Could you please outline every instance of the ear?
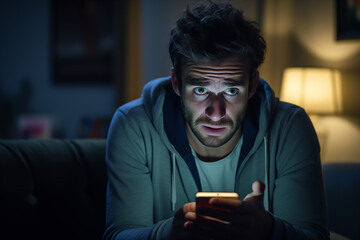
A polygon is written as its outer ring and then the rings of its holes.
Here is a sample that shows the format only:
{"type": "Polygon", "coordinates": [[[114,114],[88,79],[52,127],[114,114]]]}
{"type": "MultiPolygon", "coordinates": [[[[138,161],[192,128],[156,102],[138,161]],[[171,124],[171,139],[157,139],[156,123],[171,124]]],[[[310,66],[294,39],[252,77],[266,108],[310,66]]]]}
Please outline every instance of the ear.
{"type": "Polygon", "coordinates": [[[255,94],[259,80],[259,73],[257,70],[256,73],[251,77],[249,87],[250,89],[248,98],[250,99],[255,94]]]}
{"type": "Polygon", "coordinates": [[[175,73],[174,68],[171,68],[171,75],[172,87],[175,93],[179,96],[181,95],[180,92],[181,94],[181,90],[179,88],[179,82],[177,78],[175,73]]]}

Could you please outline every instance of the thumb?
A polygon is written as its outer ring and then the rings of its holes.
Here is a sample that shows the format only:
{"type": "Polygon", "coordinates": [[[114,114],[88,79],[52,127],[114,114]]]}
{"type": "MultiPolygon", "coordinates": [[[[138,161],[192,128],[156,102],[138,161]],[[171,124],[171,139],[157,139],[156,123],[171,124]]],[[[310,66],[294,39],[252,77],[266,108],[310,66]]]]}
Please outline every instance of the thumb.
{"type": "Polygon", "coordinates": [[[262,201],[265,188],[265,184],[260,181],[254,181],[252,185],[252,190],[253,192],[248,194],[245,198],[244,200],[246,200],[250,198],[256,198],[262,201]]]}

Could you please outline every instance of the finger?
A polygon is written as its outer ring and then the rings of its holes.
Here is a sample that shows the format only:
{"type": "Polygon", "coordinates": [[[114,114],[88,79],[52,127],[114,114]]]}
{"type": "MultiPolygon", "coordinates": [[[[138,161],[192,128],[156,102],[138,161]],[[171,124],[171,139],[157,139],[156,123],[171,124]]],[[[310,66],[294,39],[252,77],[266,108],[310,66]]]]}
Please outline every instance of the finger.
{"type": "Polygon", "coordinates": [[[185,220],[190,221],[195,221],[196,219],[196,213],[194,212],[187,212],[185,215],[185,220]]]}
{"type": "Polygon", "coordinates": [[[204,215],[212,216],[213,217],[223,219],[227,221],[231,220],[234,216],[232,215],[246,215],[251,213],[251,209],[247,206],[248,207],[244,207],[244,202],[238,199],[213,198],[211,198],[209,202],[210,203],[210,207],[202,207],[198,208],[197,213],[204,215]]]}
{"type": "Polygon", "coordinates": [[[196,219],[196,215],[195,210],[196,212],[196,206],[195,202],[190,202],[192,203],[188,203],[183,206],[184,220],[184,225],[183,225],[185,229],[189,229],[191,228],[193,224],[196,219]]]}
{"type": "Polygon", "coordinates": [[[208,208],[206,209],[199,209],[199,211],[197,215],[196,222],[198,222],[200,218],[203,219],[209,219],[223,223],[227,223],[227,224],[231,223],[232,225],[237,226],[247,225],[253,211],[249,206],[242,205],[242,207],[234,212],[223,211],[215,209],[208,208]]]}
{"type": "Polygon", "coordinates": [[[232,218],[233,212],[233,211],[215,208],[214,208],[203,207],[198,209],[197,216],[196,218],[206,218],[211,217],[209,218],[214,218],[227,221],[232,218]]]}
{"type": "Polygon", "coordinates": [[[258,181],[256,181],[252,184],[252,188],[253,192],[248,194],[244,199],[244,200],[248,200],[250,198],[260,198],[258,199],[262,200],[265,188],[265,186],[262,182],[258,181]]]}
{"type": "Polygon", "coordinates": [[[184,226],[184,228],[188,230],[189,232],[194,225],[194,222],[192,221],[185,221],[184,226]]]}
{"type": "Polygon", "coordinates": [[[260,181],[255,181],[252,185],[252,189],[254,193],[259,194],[263,194],[265,189],[265,184],[260,181]]]}
{"type": "Polygon", "coordinates": [[[227,209],[230,210],[234,211],[235,210],[241,206],[242,202],[240,199],[230,198],[212,198],[209,200],[209,204],[214,207],[217,208],[227,209]]]}
{"type": "Polygon", "coordinates": [[[196,203],[194,202],[189,202],[191,203],[187,203],[183,205],[183,212],[185,216],[187,214],[185,213],[191,212],[195,212],[196,210],[196,203]]]}
{"type": "Polygon", "coordinates": [[[172,225],[175,232],[182,232],[187,225],[191,225],[191,223],[188,223],[192,221],[193,217],[191,213],[195,214],[195,204],[193,201],[192,203],[188,203],[184,204],[182,208],[178,209],[174,215],[174,219],[172,225]],[[188,218],[185,217],[187,216],[188,218]]]}
{"type": "Polygon", "coordinates": [[[236,214],[246,214],[251,213],[251,209],[245,206],[244,205],[245,202],[239,199],[235,199],[217,198],[211,198],[209,202],[213,209],[225,212],[228,210],[227,212],[228,212],[236,214]]]}

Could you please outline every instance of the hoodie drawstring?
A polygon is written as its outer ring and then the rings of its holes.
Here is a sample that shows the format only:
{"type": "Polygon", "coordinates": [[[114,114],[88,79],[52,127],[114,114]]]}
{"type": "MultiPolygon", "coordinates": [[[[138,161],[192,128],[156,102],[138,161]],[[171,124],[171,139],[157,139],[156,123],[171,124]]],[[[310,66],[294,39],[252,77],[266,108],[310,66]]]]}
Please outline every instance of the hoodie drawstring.
{"type": "Polygon", "coordinates": [[[265,168],[264,166],[265,173],[265,177],[264,182],[265,186],[264,199],[264,206],[267,211],[269,211],[269,163],[268,152],[267,139],[265,135],[264,137],[264,141],[265,155],[264,153],[265,161],[265,168]]]}
{"type": "Polygon", "coordinates": [[[176,160],[175,153],[173,153],[172,156],[172,180],[171,197],[172,211],[175,211],[175,207],[177,198],[176,191],[176,160]]]}

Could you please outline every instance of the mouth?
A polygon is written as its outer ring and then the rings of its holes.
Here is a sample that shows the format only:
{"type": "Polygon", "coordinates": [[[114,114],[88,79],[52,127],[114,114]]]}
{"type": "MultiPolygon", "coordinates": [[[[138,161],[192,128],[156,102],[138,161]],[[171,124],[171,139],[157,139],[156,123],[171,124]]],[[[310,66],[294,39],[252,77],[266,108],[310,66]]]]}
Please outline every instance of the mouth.
{"type": "Polygon", "coordinates": [[[220,136],[226,129],[226,127],[222,126],[205,125],[202,125],[202,129],[209,135],[216,136],[220,136]]]}

